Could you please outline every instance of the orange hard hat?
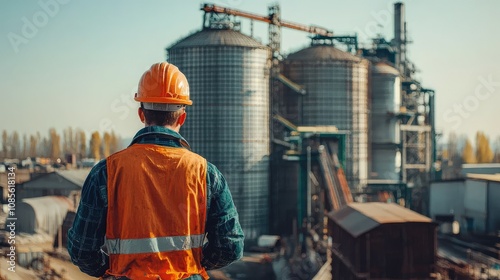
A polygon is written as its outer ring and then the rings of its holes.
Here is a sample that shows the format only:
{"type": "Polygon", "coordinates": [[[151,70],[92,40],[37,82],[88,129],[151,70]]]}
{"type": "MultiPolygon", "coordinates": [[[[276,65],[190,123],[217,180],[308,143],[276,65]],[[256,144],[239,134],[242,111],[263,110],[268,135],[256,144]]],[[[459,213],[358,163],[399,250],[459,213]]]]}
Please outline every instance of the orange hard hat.
{"type": "Polygon", "coordinates": [[[192,105],[189,94],[189,84],[184,74],[174,65],[167,62],[160,62],[152,65],[150,69],[145,72],[140,79],[137,92],[134,99],[139,102],[150,103],[177,104],[180,105],[192,105]]]}

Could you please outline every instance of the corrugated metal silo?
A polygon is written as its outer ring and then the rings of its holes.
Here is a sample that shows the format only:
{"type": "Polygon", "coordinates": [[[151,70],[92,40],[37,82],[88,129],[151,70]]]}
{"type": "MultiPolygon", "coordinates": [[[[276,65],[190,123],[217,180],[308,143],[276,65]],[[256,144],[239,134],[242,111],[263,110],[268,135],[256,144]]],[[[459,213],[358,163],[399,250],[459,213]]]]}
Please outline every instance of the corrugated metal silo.
{"type": "Polygon", "coordinates": [[[181,133],[191,145],[192,149],[217,166],[224,175],[230,187],[246,237],[252,239],[268,232],[269,206],[269,156],[270,150],[269,121],[269,49],[252,38],[234,30],[228,29],[211,29],[207,28],[181,40],[168,48],[168,61],[178,66],[189,81],[193,106],[188,108],[186,124],[181,128],[181,133]]]}
{"type": "Polygon", "coordinates": [[[371,140],[372,144],[371,173],[373,179],[395,180],[399,180],[399,171],[401,162],[400,153],[397,147],[400,142],[400,132],[397,118],[394,113],[398,112],[401,104],[400,81],[399,71],[393,67],[383,62],[374,63],[371,69],[371,84],[372,92],[371,115],[371,131],[372,135],[371,140]]]}
{"type": "Polygon", "coordinates": [[[353,55],[342,51],[330,45],[313,42],[311,46],[289,55],[283,63],[283,70],[286,76],[296,83],[305,86],[307,94],[292,107],[287,108],[287,112],[298,112],[297,122],[301,125],[311,126],[318,125],[335,125],[341,130],[349,131],[346,142],[346,162],[345,171],[350,188],[361,188],[365,186],[368,175],[368,72],[369,62],[353,55]]]}

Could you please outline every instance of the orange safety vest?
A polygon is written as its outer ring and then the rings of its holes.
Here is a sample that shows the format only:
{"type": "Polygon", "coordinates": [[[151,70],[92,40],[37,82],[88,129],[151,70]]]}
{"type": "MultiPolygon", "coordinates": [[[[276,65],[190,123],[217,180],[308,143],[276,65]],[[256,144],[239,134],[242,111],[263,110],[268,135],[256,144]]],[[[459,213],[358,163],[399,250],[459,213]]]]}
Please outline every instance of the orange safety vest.
{"type": "Polygon", "coordinates": [[[206,177],[207,163],[204,158],[184,148],[168,147],[150,144],[136,144],[107,158],[107,185],[108,203],[106,237],[105,243],[109,254],[110,266],[106,274],[116,276],[125,276],[131,279],[182,279],[199,273],[205,279],[209,279],[205,269],[201,266],[202,248],[205,236],[206,204],[206,177]]]}

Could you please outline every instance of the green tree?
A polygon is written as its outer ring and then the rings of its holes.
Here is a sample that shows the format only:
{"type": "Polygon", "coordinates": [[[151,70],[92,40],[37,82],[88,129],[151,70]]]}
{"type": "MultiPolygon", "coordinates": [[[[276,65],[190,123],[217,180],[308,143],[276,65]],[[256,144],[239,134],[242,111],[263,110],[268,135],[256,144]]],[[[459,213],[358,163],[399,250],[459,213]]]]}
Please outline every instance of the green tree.
{"type": "Polygon", "coordinates": [[[488,137],[482,132],[477,132],[476,137],[476,159],[478,163],[491,163],[493,159],[494,155],[492,149],[491,149],[488,137]]]}

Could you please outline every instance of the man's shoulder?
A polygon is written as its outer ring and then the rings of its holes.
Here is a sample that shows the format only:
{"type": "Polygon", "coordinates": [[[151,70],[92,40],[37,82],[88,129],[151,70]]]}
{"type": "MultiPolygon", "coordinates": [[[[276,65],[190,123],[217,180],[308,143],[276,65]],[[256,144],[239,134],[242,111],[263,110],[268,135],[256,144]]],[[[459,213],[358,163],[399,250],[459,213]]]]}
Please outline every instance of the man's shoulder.
{"type": "Polygon", "coordinates": [[[218,192],[222,191],[226,186],[227,188],[227,184],[224,177],[222,173],[217,167],[217,166],[207,161],[207,176],[209,184],[213,192],[218,192]]]}
{"type": "Polygon", "coordinates": [[[91,173],[101,171],[101,170],[106,168],[107,159],[105,158],[106,159],[102,159],[97,163],[93,166],[90,172],[91,173]]]}
{"type": "Polygon", "coordinates": [[[217,167],[217,166],[212,163],[208,161],[207,162],[207,173],[214,174],[221,174],[221,173],[217,167]]]}
{"type": "Polygon", "coordinates": [[[96,179],[100,177],[106,177],[107,169],[107,159],[103,159],[93,166],[88,175],[88,178],[96,179]]]}

